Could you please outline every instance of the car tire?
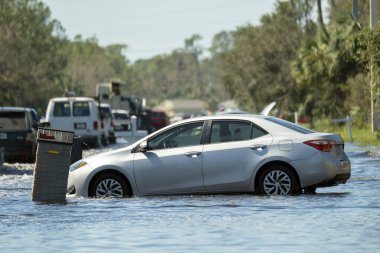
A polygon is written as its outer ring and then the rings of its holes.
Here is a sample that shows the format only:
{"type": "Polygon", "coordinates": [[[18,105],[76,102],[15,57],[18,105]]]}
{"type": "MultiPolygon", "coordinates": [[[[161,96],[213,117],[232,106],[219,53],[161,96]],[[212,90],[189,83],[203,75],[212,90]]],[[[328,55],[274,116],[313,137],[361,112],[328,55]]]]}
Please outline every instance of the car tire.
{"type": "Polygon", "coordinates": [[[279,164],[277,165],[273,165],[266,168],[261,172],[258,178],[258,185],[257,189],[259,194],[266,195],[286,195],[295,194],[299,193],[299,187],[297,178],[294,172],[290,169],[283,165],[279,164]]]}
{"type": "Polygon", "coordinates": [[[113,173],[106,173],[100,175],[95,179],[90,188],[89,195],[90,197],[101,198],[123,198],[130,197],[131,193],[127,184],[124,179],[120,175],[113,173]]]}

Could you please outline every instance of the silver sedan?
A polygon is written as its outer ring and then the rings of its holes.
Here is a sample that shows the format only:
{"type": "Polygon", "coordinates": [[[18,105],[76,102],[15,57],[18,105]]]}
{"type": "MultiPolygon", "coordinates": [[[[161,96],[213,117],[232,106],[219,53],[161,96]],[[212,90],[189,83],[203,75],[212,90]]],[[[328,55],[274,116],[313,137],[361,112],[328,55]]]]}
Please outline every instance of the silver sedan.
{"type": "Polygon", "coordinates": [[[74,193],[78,196],[101,197],[125,197],[147,195],[227,193],[256,193],[266,195],[277,195],[298,194],[304,192],[315,192],[317,187],[332,186],[346,182],[351,174],[350,162],[344,151],[344,142],[340,135],[315,132],[311,130],[275,117],[243,114],[245,115],[226,115],[195,118],[178,122],[153,133],[130,146],[85,158],[71,165],[68,182],[68,192],[74,193]]]}

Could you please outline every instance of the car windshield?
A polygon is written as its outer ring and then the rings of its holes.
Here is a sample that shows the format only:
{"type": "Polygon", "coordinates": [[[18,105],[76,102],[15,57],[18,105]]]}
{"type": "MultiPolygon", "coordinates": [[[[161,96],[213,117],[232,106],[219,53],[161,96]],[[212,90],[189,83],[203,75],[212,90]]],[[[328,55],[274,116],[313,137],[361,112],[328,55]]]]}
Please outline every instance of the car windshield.
{"type": "Polygon", "coordinates": [[[316,132],[312,130],[301,126],[290,122],[288,121],[273,117],[269,117],[265,119],[267,120],[282,126],[297,132],[299,133],[306,134],[314,133],[316,132]]]}
{"type": "Polygon", "coordinates": [[[0,112],[0,130],[18,130],[25,129],[27,128],[27,124],[25,112],[0,112]]]}

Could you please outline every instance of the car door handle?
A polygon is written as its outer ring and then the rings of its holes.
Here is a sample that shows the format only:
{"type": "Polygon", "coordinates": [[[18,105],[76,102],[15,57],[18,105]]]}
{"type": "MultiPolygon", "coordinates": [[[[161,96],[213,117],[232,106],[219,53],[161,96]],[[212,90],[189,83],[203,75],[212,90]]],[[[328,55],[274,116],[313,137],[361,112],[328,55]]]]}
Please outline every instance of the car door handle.
{"type": "Polygon", "coordinates": [[[262,144],[258,144],[250,146],[251,149],[260,151],[266,148],[266,145],[262,144]]]}
{"type": "Polygon", "coordinates": [[[196,157],[200,155],[202,153],[199,151],[190,151],[185,153],[183,153],[187,156],[196,157]]]}

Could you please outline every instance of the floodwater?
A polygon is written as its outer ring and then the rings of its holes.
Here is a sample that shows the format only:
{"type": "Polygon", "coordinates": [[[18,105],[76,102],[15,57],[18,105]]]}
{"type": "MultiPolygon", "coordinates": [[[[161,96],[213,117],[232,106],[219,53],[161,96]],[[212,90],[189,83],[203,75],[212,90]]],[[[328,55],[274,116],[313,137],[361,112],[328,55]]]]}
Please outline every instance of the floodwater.
{"type": "MultiPolygon", "coordinates": [[[[230,195],[151,197],[137,197],[129,199],[94,199],[69,197],[66,204],[39,204],[31,201],[32,176],[33,164],[6,164],[0,171],[0,252],[178,252],[341,252],[380,252],[380,147],[359,147],[347,144],[346,149],[352,163],[352,178],[344,185],[320,189],[313,195],[267,197],[251,195],[230,195]]],[[[100,152],[95,150],[86,153],[100,152]]]]}

